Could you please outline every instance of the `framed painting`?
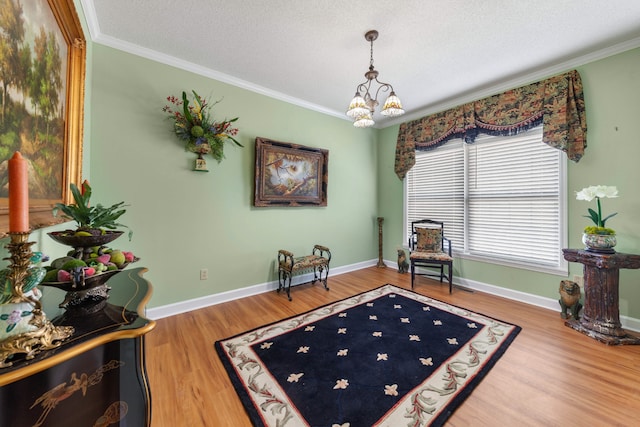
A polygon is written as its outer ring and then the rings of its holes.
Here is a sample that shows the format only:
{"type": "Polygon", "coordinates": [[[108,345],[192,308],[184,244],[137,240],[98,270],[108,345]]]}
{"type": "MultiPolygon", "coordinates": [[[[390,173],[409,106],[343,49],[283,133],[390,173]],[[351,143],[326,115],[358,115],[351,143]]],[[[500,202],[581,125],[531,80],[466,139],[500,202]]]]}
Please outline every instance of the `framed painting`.
{"type": "Polygon", "coordinates": [[[81,25],[72,0],[5,0],[6,8],[0,18],[0,45],[5,46],[0,55],[2,66],[2,103],[0,107],[0,238],[8,234],[8,161],[17,150],[28,162],[29,196],[29,223],[32,230],[62,222],[64,219],[52,216],[52,208],[58,202],[69,204],[73,200],[68,184],[81,182],[82,146],[86,44],[81,25]]]}
{"type": "Polygon", "coordinates": [[[254,206],[260,207],[275,206],[327,206],[328,164],[328,150],[275,141],[259,137],[255,141],[255,156],[256,160],[255,173],[255,191],[254,206]]]}

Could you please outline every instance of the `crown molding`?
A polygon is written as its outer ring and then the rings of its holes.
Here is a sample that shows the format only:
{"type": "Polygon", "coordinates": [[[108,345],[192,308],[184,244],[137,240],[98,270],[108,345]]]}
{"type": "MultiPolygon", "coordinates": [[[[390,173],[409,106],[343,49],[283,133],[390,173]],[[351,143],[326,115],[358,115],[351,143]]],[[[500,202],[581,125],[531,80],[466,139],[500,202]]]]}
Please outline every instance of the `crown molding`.
{"type": "MultiPolygon", "coordinates": [[[[505,79],[494,85],[480,89],[472,90],[454,97],[438,101],[428,106],[399,117],[387,119],[378,119],[373,128],[382,129],[423,117],[476,100],[481,99],[555,75],[588,63],[609,57],[635,48],[640,47],[640,37],[632,39],[585,54],[569,58],[553,65],[534,70],[511,78],[505,79]]],[[[307,109],[345,120],[352,121],[343,112],[331,109],[294,97],[267,88],[184,60],[101,34],[95,9],[91,0],[80,0],[91,38],[92,42],[106,46],[216,80],[269,97],[307,109]]]]}

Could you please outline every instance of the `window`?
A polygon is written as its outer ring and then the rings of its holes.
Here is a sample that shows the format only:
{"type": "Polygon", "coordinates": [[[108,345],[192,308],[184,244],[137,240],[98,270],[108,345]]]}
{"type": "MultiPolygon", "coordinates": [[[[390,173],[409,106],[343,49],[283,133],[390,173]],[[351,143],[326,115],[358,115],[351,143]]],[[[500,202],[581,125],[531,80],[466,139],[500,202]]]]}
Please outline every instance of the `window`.
{"type": "Polygon", "coordinates": [[[479,135],[474,144],[466,144],[460,139],[450,141],[434,150],[416,153],[416,164],[406,176],[406,243],[410,231],[411,221],[426,218],[444,221],[445,235],[451,240],[455,256],[540,271],[567,275],[567,264],[560,251],[566,244],[565,196],[566,192],[565,161],[561,151],[542,143],[542,125],[514,136],[499,136],[479,135]]]}

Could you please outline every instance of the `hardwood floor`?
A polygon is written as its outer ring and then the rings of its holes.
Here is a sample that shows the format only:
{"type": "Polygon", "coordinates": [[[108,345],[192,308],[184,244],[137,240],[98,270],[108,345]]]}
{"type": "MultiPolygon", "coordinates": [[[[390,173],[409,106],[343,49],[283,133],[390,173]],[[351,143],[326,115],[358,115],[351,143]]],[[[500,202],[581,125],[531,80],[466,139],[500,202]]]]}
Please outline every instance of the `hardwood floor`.
{"type": "MultiPolygon", "coordinates": [[[[455,288],[451,296],[446,285],[421,277],[416,279],[416,292],[521,326],[523,330],[496,365],[451,417],[446,426],[630,426],[640,424],[640,346],[607,346],[565,326],[558,311],[553,311],[477,292],[471,293],[455,288]]],[[[292,303],[282,293],[270,292],[158,320],[157,327],[146,338],[147,368],[152,390],[152,427],[199,426],[243,427],[251,424],[214,349],[214,342],[267,323],[279,320],[387,283],[410,289],[410,274],[398,274],[395,269],[372,267],[354,272],[329,277],[329,292],[319,284],[306,284],[292,288],[292,303]]]]}

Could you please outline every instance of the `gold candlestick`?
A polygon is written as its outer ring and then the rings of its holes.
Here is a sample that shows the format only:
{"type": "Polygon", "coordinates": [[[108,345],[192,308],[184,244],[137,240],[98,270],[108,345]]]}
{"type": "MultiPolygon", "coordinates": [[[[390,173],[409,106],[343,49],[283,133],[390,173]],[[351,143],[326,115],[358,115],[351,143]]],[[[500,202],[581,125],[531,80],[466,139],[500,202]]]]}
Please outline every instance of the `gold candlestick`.
{"type": "Polygon", "coordinates": [[[0,271],[0,300],[2,313],[8,314],[7,318],[15,317],[0,341],[0,368],[11,366],[13,362],[8,360],[19,354],[24,354],[26,359],[32,359],[38,352],[58,347],[63,340],[71,336],[74,331],[73,327],[67,326],[54,326],[46,317],[39,300],[40,292],[36,285],[41,281],[43,275],[39,268],[30,266],[33,254],[30,248],[35,242],[28,242],[29,232],[9,232],[11,242],[6,246],[12,256],[4,259],[11,261],[7,269],[0,271]],[[6,288],[10,286],[10,296],[6,288]],[[28,322],[22,321],[28,318],[28,322]]]}

